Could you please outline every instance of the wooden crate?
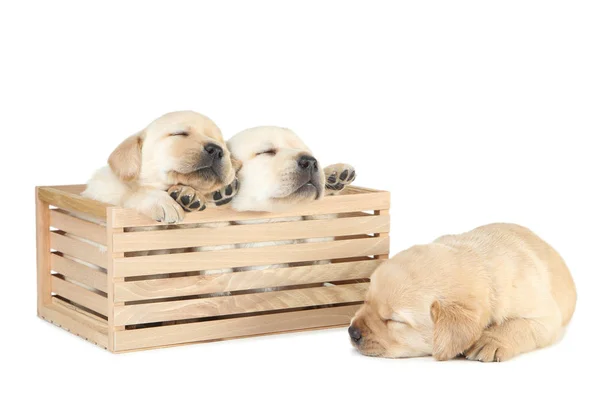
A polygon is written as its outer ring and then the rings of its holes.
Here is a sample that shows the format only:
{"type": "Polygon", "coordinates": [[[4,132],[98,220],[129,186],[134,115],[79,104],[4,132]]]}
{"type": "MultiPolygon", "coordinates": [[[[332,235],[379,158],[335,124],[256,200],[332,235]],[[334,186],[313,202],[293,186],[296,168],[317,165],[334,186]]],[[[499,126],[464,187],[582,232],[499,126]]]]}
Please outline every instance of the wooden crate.
{"type": "Polygon", "coordinates": [[[84,185],[36,187],[38,306],[39,316],[113,352],[121,352],[198,342],[302,330],[346,326],[363,299],[370,275],[382,258],[387,258],[389,251],[389,193],[356,187],[347,188],[344,193],[282,213],[235,212],[224,209],[213,209],[187,214],[180,229],[171,229],[131,210],[112,206],[81,197],[84,185]],[[300,243],[152,255],[139,255],[140,251],[303,239],[300,243]],[[214,228],[198,227],[190,224],[286,217],[313,216],[311,220],[232,225],[214,228]],[[282,263],[290,267],[252,270],[247,267],[282,263]],[[335,219],[314,219],[320,215],[338,213],[335,219]],[[333,241],[311,241],[305,239],[335,237],[333,241]],[[158,226],[157,230],[139,230],[147,226],[158,226]]]}

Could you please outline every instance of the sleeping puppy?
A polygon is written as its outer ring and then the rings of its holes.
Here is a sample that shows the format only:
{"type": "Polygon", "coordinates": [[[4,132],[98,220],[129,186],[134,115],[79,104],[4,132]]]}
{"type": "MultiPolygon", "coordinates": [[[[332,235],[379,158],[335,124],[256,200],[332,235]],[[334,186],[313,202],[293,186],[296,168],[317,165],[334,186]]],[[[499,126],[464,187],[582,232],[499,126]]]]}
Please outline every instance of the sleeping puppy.
{"type": "Polygon", "coordinates": [[[511,224],[491,224],[462,234],[443,236],[430,244],[411,247],[385,262],[373,273],[365,304],[357,312],[348,331],[353,345],[364,355],[395,358],[433,355],[437,360],[447,360],[461,354],[471,360],[488,361],[504,361],[522,353],[553,344],[558,340],[573,314],[576,301],[575,286],[569,271],[562,258],[552,247],[526,228],[511,224]]]}
{"type": "Polygon", "coordinates": [[[206,195],[232,182],[235,177],[235,170],[220,130],[212,120],[198,113],[191,111],[181,111],[166,114],[155,120],[140,132],[127,138],[113,151],[108,160],[108,165],[97,171],[91,179],[82,195],[104,202],[135,209],[139,212],[159,222],[174,223],[180,222],[184,216],[184,207],[191,206],[196,210],[204,209],[208,200],[206,195]],[[183,184],[194,188],[194,197],[180,196],[180,205],[165,191],[174,184],[183,184]]]}

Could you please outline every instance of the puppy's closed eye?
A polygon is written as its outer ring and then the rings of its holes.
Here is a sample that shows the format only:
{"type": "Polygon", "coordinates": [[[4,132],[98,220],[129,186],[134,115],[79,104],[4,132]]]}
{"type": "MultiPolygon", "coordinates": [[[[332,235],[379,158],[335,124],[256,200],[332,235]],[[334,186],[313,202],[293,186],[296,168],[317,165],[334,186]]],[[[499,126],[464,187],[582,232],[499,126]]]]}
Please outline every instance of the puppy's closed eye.
{"type": "Polygon", "coordinates": [[[185,131],[178,131],[180,132],[175,132],[170,134],[169,136],[181,136],[185,137],[189,136],[189,133],[185,131]]]}
{"type": "Polygon", "coordinates": [[[270,149],[256,153],[256,156],[263,155],[275,155],[277,154],[277,150],[275,149],[270,149]]]}

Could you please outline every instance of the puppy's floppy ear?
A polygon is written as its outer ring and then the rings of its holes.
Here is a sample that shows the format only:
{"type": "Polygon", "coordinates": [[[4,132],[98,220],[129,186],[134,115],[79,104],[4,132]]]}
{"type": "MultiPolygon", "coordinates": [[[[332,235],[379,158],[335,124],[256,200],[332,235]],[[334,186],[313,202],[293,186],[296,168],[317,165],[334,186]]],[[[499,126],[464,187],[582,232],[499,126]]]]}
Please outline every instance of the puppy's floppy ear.
{"type": "Polygon", "coordinates": [[[143,142],[143,132],[141,132],[125,139],[109,156],[108,163],[113,172],[123,181],[130,181],[136,179],[139,175],[141,167],[141,150],[143,142]]]}
{"type": "Polygon", "coordinates": [[[472,343],[480,337],[483,329],[480,314],[477,310],[464,304],[454,302],[446,303],[442,303],[436,300],[431,306],[430,313],[434,324],[433,337],[433,356],[438,360],[448,360],[453,358],[465,351],[472,343]]]}

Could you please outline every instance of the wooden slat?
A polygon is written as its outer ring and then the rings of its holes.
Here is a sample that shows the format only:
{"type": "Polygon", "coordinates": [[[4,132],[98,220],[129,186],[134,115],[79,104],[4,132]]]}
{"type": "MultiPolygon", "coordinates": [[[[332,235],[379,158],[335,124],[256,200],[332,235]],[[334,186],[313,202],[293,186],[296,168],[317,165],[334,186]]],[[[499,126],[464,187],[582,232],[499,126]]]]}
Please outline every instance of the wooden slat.
{"type": "MultiPolygon", "coordinates": [[[[79,194],[74,193],[73,187],[74,188],[79,186],[72,185],[63,187],[59,186],[49,187],[39,187],[38,192],[39,198],[43,201],[62,209],[75,212],[79,212],[92,215],[97,218],[103,221],[106,221],[106,212],[107,204],[83,197],[79,194]]],[[[81,185],[81,190],[83,190],[85,186],[81,185]]]]}
{"type": "Polygon", "coordinates": [[[368,238],[364,239],[343,240],[327,242],[297,244],[213,251],[132,257],[127,257],[114,260],[114,277],[122,277],[218,269],[297,262],[301,262],[378,255],[389,253],[389,238],[368,238]]]}
{"type": "Polygon", "coordinates": [[[107,277],[106,273],[92,268],[70,259],[55,254],[51,254],[50,259],[52,270],[65,276],[70,279],[107,293],[107,277]]]}
{"type": "Polygon", "coordinates": [[[217,228],[199,228],[119,233],[113,236],[113,249],[117,252],[122,252],[206,246],[213,246],[227,244],[234,244],[323,237],[343,236],[359,234],[388,232],[390,228],[390,221],[389,216],[374,216],[347,218],[339,218],[324,220],[315,220],[244,225],[236,225],[217,228]]]}
{"type": "Polygon", "coordinates": [[[277,310],[321,305],[362,301],[368,287],[368,283],[351,284],[298,289],[291,290],[234,295],[197,299],[118,306],[114,307],[114,314],[115,325],[126,325],[207,317],[277,310]]]}
{"type": "Polygon", "coordinates": [[[105,316],[107,315],[108,302],[107,298],[84,288],[56,277],[57,276],[52,276],[51,280],[52,284],[52,291],[58,295],[105,316]]]}
{"type": "Polygon", "coordinates": [[[106,269],[107,261],[107,256],[105,251],[100,247],[72,238],[68,237],[56,232],[50,232],[50,247],[55,250],[67,255],[92,264],[102,267],[106,269]]]}
{"type": "Polygon", "coordinates": [[[100,244],[106,246],[106,229],[102,226],[75,217],[58,210],[50,210],[50,226],[61,230],[71,234],[100,244]]]}
{"type": "Polygon", "coordinates": [[[116,351],[125,351],[186,343],[225,339],[274,333],[347,325],[360,306],[356,305],[318,309],[230,319],[142,329],[120,331],[116,333],[116,351]]]}
{"type": "MultiPolygon", "coordinates": [[[[238,221],[256,219],[265,219],[304,215],[314,215],[382,209],[388,209],[390,205],[390,199],[389,192],[381,191],[379,192],[347,194],[326,197],[313,203],[296,206],[285,212],[274,213],[256,212],[235,212],[230,209],[214,208],[209,208],[201,212],[187,213],[182,223],[202,223],[224,221],[238,221]]],[[[157,222],[130,209],[116,208],[114,213],[113,227],[127,227],[159,225],[157,222]]]]}
{"type": "Polygon", "coordinates": [[[107,326],[105,321],[98,317],[61,300],[53,297],[51,303],[47,305],[41,310],[40,317],[65,329],[85,339],[102,347],[107,348],[107,326]]]}
{"type": "Polygon", "coordinates": [[[376,260],[364,261],[282,268],[209,275],[194,276],[121,282],[115,283],[115,302],[121,302],[215,293],[244,290],[337,281],[368,278],[380,263],[376,260]]]}

